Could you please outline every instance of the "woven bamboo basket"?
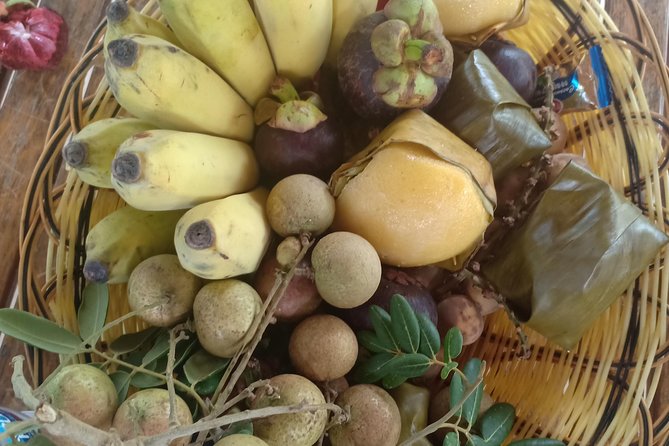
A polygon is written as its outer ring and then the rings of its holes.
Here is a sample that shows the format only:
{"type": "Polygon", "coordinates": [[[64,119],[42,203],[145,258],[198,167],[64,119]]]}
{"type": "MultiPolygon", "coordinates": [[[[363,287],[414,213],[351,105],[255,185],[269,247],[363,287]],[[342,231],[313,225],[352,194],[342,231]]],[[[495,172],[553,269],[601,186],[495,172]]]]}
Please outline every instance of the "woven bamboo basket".
{"type": "MultiPolygon", "coordinates": [[[[550,436],[572,445],[598,444],[603,445],[666,445],[669,440],[669,410],[652,420],[649,409],[658,387],[663,364],[668,360],[667,323],[669,273],[663,267],[663,258],[658,258],[614,305],[600,318],[574,350],[565,351],[530,332],[531,356],[527,361],[516,357],[517,345],[514,327],[502,313],[488,319],[484,336],[468,352],[487,361],[486,390],[498,401],[507,401],[516,406],[518,415],[514,430],[514,437],[550,436]]],[[[649,22],[635,0],[627,0],[636,28],[636,36],[623,35],[596,0],[532,0],[529,23],[505,34],[528,52],[542,65],[559,63],[581,48],[601,44],[613,86],[613,105],[603,110],[570,114],[565,117],[569,129],[568,146],[571,152],[585,155],[596,172],[646,213],[665,232],[669,224],[666,199],[669,195],[669,107],[661,114],[649,108],[642,81],[651,73],[659,80],[664,98],[669,98],[669,74],[649,22]]],[[[19,279],[20,305],[23,309],[48,318],[73,331],[78,331],[76,313],[83,287],[84,240],[90,226],[124,203],[113,191],[93,189],[79,180],[76,174],[62,169],[60,150],[69,137],[90,122],[122,113],[102,76],[101,40],[106,26],[103,21],[92,36],[85,53],[63,87],[48,130],[47,139],[26,193],[21,224],[21,255],[19,279]]],[[[28,352],[31,375],[39,383],[54,365],[54,358],[31,348],[28,352]]],[[[129,312],[123,284],[110,286],[109,321],[129,312]]],[[[140,321],[132,317],[104,334],[105,341],[144,328],[140,321]]],[[[159,17],[155,0],[145,3],[144,12],[159,17]]]]}

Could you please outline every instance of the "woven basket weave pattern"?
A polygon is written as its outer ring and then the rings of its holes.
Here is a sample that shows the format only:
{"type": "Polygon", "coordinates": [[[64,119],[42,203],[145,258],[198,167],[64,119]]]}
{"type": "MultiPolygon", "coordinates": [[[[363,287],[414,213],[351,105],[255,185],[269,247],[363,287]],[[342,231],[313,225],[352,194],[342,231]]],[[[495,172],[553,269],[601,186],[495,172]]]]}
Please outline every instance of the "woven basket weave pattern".
{"type": "MultiPolygon", "coordinates": [[[[669,439],[669,410],[653,421],[648,410],[658,386],[662,363],[669,359],[666,328],[669,277],[659,257],[625,294],[602,316],[575,350],[567,352],[529,332],[532,355],[529,360],[518,360],[516,331],[502,313],[489,318],[483,338],[467,351],[487,361],[486,389],[495,400],[512,402],[519,411],[514,433],[519,438],[543,435],[564,440],[569,444],[639,445],[666,444],[669,439]]],[[[614,104],[603,110],[565,115],[569,131],[568,150],[585,155],[596,173],[640,207],[665,232],[668,208],[662,197],[669,197],[669,175],[667,171],[669,143],[669,117],[650,110],[643,91],[643,77],[647,70],[656,70],[664,97],[669,99],[669,76],[646,16],[634,0],[628,2],[637,27],[638,36],[622,35],[600,5],[594,0],[532,0],[528,24],[504,34],[535,57],[540,66],[562,62],[592,45],[600,44],[612,77],[614,104]]],[[[51,121],[45,146],[31,179],[24,206],[21,225],[20,304],[23,309],[48,317],[71,330],[77,331],[76,311],[84,284],[81,272],[84,258],[84,241],[88,228],[124,203],[112,190],[95,190],[61,168],[60,151],[68,137],[90,122],[122,113],[101,75],[101,39],[105,30],[103,22],[91,38],[86,52],[65,83],[51,121]]],[[[110,286],[109,321],[129,312],[123,284],[110,286]]],[[[142,322],[132,317],[105,333],[105,341],[143,328],[142,322]]],[[[48,371],[43,352],[29,350],[33,377],[38,383],[48,371]]],[[[144,5],[144,12],[159,17],[155,0],[151,0],[144,5]]]]}

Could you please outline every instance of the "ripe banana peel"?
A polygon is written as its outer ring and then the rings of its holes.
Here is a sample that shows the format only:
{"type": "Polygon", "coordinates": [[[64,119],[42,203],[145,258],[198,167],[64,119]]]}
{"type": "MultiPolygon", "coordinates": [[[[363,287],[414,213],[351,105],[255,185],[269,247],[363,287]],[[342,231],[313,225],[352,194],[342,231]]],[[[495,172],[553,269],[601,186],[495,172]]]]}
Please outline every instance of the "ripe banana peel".
{"type": "Polygon", "coordinates": [[[105,74],[113,94],[121,106],[133,115],[152,123],[161,128],[210,134],[248,142],[252,139],[254,129],[253,112],[248,103],[211,69],[192,55],[172,44],[155,36],[133,34],[110,42],[108,48],[109,57],[105,60],[105,74]]]}
{"type": "Polygon", "coordinates": [[[84,127],[63,149],[63,158],[70,167],[74,168],[82,181],[93,186],[104,188],[112,188],[111,177],[111,169],[112,161],[118,148],[123,141],[135,134],[155,128],[151,123],[134,118],[109,118],[93,122],[84,127]]]}
{"type": "Polygon", "coordinates": [[[105,57],[107,57],[107,49],[109,42],[130,34],[139,34],[152,35],[165,40],[177,46],[182,46],[173,32],[167,26],[155,19],[146,15],[140,13],[128,4],[126,0],[113,0],[108,7],[106,15],[107,19],[107,27],[104,40],[104,49],[105,57]]]}
{"type": "Polygon", "coordinates": [[[358,20],[375,12],[377,5],[377,0],[333,0],[333,19],[332,32],[326,59],[326,64],[335,69],[337,68],[337,59],[339,51],[345,38],[348,33],[358,20]]]}
{"type": "Polygon", "coordinates": [[[268,94],[269,86],[276,74],[269,48],[248,0],[158,0],[163,14],[186,50],[207,64],[223,78],[252,106],[268,94]]]}
{"type": "Polygon", "coordinates": [[[252,0],[256,17],[263,31],[271,52],[278,74],[289,78],[294,85],[303,86],[310,81],[321,66],[327,54],[332,27],[333,7],[333,0],[252,0]]]}
{"type": "Polygon", "coordinates": [[[169,210],[190,208],[198,204],[251,190],[258,184],[259,170],[254,153],[249,145],[239,141],[202,134],[169,130],[154,130],[140,133],[129,139],[120,146],[112,165],[112,183],[114,188],[126,202],[137,209],[148,210],[169,210]]]}
{"type": "Polygon", "coordinates": [[[158,254],[167,254],[175,252],[173,241],[175,227],[178,221],[183,215],[185,211],[153,212],[141,211],[128,206],[119,209],[110,214],[96,224],[89,232],[86,239],[86,261],[84,267],[84,275],[87,281],[112,284],[127,282],[132,271],[141,261],[158,254]]]}
{"type": "Polygon", "coordinates": [[[202,278],[216,280],[239,276],[256,271],[268,247],[272,232],[265,213],[265,207],[268,191],[263,188],[258,188],[250,192],[236,195],[202,204],[188,211],[177,224],[174,239],[174,244],[181,264],[185,269],[202,278]]]}

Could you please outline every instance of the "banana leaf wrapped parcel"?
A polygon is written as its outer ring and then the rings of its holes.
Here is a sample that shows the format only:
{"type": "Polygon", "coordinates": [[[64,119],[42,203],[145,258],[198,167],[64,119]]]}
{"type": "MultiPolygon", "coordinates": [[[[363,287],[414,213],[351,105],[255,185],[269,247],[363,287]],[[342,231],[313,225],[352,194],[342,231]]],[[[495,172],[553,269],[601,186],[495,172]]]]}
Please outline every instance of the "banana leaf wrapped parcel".
{"type": "Polygon", "coordinates": [[[551,140],[537,122],[532,113],[531,108],[482,51],[474,50],[454,71],[446,92],[431,114],[442,124],[484,155],[492,165],[494,178],[498,180],[514,168],[525,162],[542,155],[551,145],[551,140]]]}
{"type": "Polygon", "coordinates": [[[508,301],[524,323],[550,340],[567,349],[573,348],[593,322],[610,306],[656,257],[669,238],[649,221],[639,209],[616,192],[605,182],[575,163],[570,163],[541,196],[525,222],[506,237],[495,251],[493,260],[482,265],[482,273],[508,301]]]}
{"type": "Polygon", "coordinates": [[[490,165],[483,156],[421,110],[411,110],[402,114],[384,129],[368,146],[333,173],[330,182],[330,188],[336,200],[334,228],[355,233],[362,236],[374,246],[384,264],[404,267],[437,264],[452,270],[460,270],[482,244],[484,232],[492,220],[496,203],[496,195],[490,165]]]}

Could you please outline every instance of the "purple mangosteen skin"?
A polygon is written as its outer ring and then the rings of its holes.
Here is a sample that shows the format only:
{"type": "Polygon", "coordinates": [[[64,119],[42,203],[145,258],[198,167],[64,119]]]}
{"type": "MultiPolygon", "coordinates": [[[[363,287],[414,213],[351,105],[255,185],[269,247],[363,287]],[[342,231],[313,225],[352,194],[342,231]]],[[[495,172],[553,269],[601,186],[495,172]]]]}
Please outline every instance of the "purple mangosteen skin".
{"type": "Polygon", "coordinates": [[[377,305],[390,313],[390,307],[391,297],[396,294],[402,295],[416,312],[424,315],[436,325],[438,321],[437,310],[437,306],[430,292],[426,289],[416,285],[410,284],[400,284],[382,276],[380,284],[372,298],[361,306],[347,310],[342,310],[340,316],[356,332],[364,330],[373,330],[369,312],[371,305],[377,305]]]}
{"type": "Polygon", "coordinates": [[[266,123],[259,127],[256,135],[255,150],[258,162],[266,178],[273,182],[294,174],[309,174],[327,181],[334,170],[338,168],[343,161],[344,142],[342,133],[334,119],[327,119],[312,129],[302,133],[271,127],[266,123]]]}
{"type": "Polygon", "coordinates": [[[350,105],[359,116],[377,121],[388,121],[394,118],[402,111],[389,105],[373,91],[372,85],[375,72],[382,66],[375,56],[371,46],[371,35],[376,27],[387,20],[383,12],[376,12],[358,21],[343,42],[338,59],[338,76],[340,88],[350,105]]]}

